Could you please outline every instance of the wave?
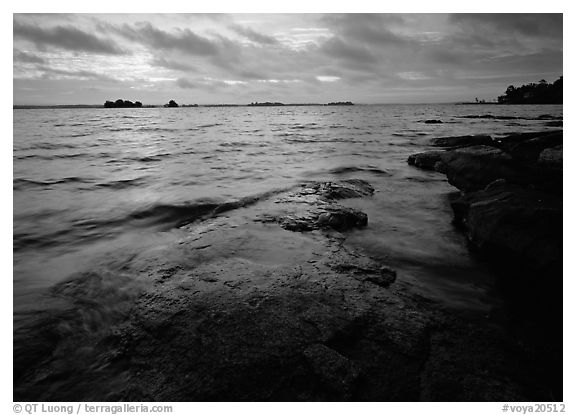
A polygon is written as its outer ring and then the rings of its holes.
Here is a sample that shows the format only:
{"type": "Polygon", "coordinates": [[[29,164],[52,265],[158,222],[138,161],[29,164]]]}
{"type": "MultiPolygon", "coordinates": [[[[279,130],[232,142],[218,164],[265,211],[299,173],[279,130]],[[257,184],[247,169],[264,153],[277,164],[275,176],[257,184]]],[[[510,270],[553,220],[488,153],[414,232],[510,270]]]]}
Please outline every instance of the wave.
{"type": "Polygon", "coordinates": [[[225,124],[219,123],[212,123],[208,124],[199,125],[195,128],[208,128],[212,127],[221,126],[225,124]]]}
{"type": "Polygon", "coordinates": [[[61,179],[40,181],[27,179],[18,178],[13,180],[13,190],[23,190],[31,188],[44,187],[48,187],[59,184],[78,183],[90,183],[94,181],[91,179],[79,177],[67,177],[61,179]]]}
{"type": "Polygon", "coordinates": [[[24,148],[20,148],[20,150],[37,150],[35,149],[43,150],[47,150],[68,149],[75,148],[78,146],[74,144],[60,143],[38,143],[24,148]]]}
{"type": "Polygon", "coordinates": [[[180,131],[179,129],[175,128],[155,127],[141,127],[143,128],[138,128],[137,131],[142,132],[175,132],[180,131]]]}
{"type": "Polygon", "coordinates": [[[258,144],[259,143],[254,143],[238,141],[234,141],[236,142],[227,142],[219,144],[220,147],[245,147],[254,146],[258,144]]]}
{"type": "Polygon", "coordinates": [[[141,178],[129,179],[119,180],[101,183],[96,184],[95,186],[103,188],[108,188],[114,190],[120,190],[125,189],[131,187],[137,187],[142,185],[146,183],[146,177],[139,177],[141,178]]]}
{"type": "Polygon", "coordinates": [[[79,133],[68,135],[62,136],[65,138],[73,138],[86,137],[92,135],[92,133],[88,132],[86,133],[79,133]]]}
{"type": "Polygon", "coordinates": [[[344,166],[342,167],[338,167],[331,170],[330,173],[338,175],[341,174],[348,174],[358,172],[365,172],[381,176],[391,176],[391,173],[385,170],[378,168],[374,166],[344,166]]]}
{"type": "MultiPolygon", "coordinates": [[[[88,243],[100,239],[115,237],[131,229],[148,228],[161,231],[177,228],[199,221],[206,220],[229,211],[249,206],[274,195],[291,189],[277,189],[235,200],[222,202],[220,201],[203,199],[188,203],[176,204],[166,204],[162,203],[150,205],[118,217],[102,219],[88,218],[71,220],[67,223],[60,223],[61,228],[40,234],[35,234],[28,232],[14,232],[13,241],[13,252],[46,248],[54,248],[75,247],[83,243],[88,243]]],[[[108,183],[111,186],[134,185],[123,180],[116,183],[108,183]]]]}
{"type": "Polygon", "coordinates": [[[71,154],[66,154],[50,155],[30,154],[28,155],[14,156],[14,160],[24,160],[28,159],[47,160],[62,159],[73,158],[78,158],[90,156],[89,154],[85,153],[75,153],[71,154]]]}
{"type": "Polygon", "coordinates": [[[343,175],[355,173],[368,173],[373,175],[382,176],[393,176],[390,172],[371,165],[365,166],[339,166],[331,169],[312,172],[309,174],[318,175],[330,174],[333,175],[343,175]]]}
{"type": "MultiPolygon", "coordinates": [[[[172,157],[172,154],[168,153],[159,153],[154,155],[142,156],[129,156],[121,158],[114,158],[105,162],[107,164],[122,163],[128,161],[134,161],[144,163],[155,162],[159,162],[166,158],[172,157]]],[[[103,157],[110,157],[110,154],[100,156],[103,157]]]]}
{"type": "Polygon", "coordinates": [[[120,127],[118,128],[110,128],[106,129],[106,131],[113,132],[133,131],[135,129],[131,127],[120,127]]]}

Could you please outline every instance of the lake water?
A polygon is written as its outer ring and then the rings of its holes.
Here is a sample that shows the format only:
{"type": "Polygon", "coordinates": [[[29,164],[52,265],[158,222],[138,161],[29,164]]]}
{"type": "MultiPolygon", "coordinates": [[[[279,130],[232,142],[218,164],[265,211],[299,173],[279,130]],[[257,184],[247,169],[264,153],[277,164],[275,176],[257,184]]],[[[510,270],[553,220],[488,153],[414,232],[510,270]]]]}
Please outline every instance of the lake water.
{"type": "Polygon", "coordinates": [[[20,316],[42,309],[38,300],[47,289],[78,271],[87,271],[113,251],[121,251],[123,247],[148,247],[171,238],[171,231],[179,224],[193,219],[207,204],[226,202],[272,190],[283,189],[308,180],[334,180],[356,177],[369,181],[377,191],[373,198],[345,201],[369,214],[368,228],[351,234],[347,241],[388,262],[398,270],[398,278],[414,286],[415,290],[450,307],[486,313],[497,300],[491,273],[468,252],[465,238],[452,227],[448,195],[455,190],[441,174],[422,171],[407,165],[407,156],[427,149],[430,138],[484,133],[499,137],[509,133],[557,129],[536,118],[543,115],[562,116],[562,106],[432,105],[358,105],[337,107],[312,106],[280,107],[97,109],[54,109],[14,110],[13,164],[14,228],[14,308],[15,330],[20,316]],[[515,117],[520,119],[466,118],[486,114],[515,117]],[[437,124],[423,123],[431,118],[443,121],[437,124]]]}

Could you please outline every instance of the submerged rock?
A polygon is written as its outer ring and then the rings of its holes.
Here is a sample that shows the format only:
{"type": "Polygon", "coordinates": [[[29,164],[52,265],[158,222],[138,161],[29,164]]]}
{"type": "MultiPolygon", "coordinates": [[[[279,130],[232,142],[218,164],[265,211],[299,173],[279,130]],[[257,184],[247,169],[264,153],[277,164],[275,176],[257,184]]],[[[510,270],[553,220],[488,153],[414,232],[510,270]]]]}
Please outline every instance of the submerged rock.
{"type": "Polygon", "coordinates": [[[351,179],[338,182],[323,182],[306,184],[296,191],[283,196],[276,201],[292,208],[293,209],[283,209],[277,215],[271,212],[261,215],[260,219],[265,222],[277,222],[285,229],[292,231],[303,232],[321,229],[331,229],[339,231],[365,227],[369,221],[367,215],[361,211],[343,206],[334,201],[343,199],[363,197],[372,195],[374,190],[370,184],[362,180],[356,179],[351,179]]]}

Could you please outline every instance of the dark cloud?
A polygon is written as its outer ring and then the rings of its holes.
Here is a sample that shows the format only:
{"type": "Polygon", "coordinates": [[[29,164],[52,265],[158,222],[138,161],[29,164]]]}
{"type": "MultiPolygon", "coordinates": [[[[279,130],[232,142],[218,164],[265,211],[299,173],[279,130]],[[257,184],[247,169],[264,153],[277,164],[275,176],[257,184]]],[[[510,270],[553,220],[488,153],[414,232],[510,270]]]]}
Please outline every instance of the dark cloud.
{"type": "Polygon", "coordinates": [[[448,65],[453,66],[458,66],[471,64],[473,60],[469,54],[462,53],[450,48],[440,47],[432,47],[425,51],[426,55],[430,58],[432,63],[444,66],[448,65]]]}
{"type": "Polygon", "coordinates": [[[527,36],[561,38],[563,31],[563,14],[512,14],[506,13],[504,14],[457,14],[451,15],[452,22],[465,26],[472,26],[476,30],[480,29],[489,30],[506,33],[514,33],[527,36]]]}
{"type": "Polygon", "coordinates": [[[31,42],[40,50],[44,50],[49,46],[77,52],[87,52],[101,54],[120,55],[126,53],[112,41],[108,39],[102,39],[81,30],[73,26],[57,26],[48,28],[44,28],[30,24],[26,24],[15,21],[13,29],[14,37],[27,40],[31,42]]]}
{"type": "Polygon", "coordinates": [[[515,55],[501,56],[490,58],[485,60],[486,69],[491,69],[502,73],[511,72],[521,72],[541,73],[561,71],[563,63],[563,53],[559,50],[545,50],[537,53],[515,55]]]}
{"type": "Polygon", "coordinates": [[[321,20],[331,27],[332,31],[350,42],[356,42],[367,45],[385,46],[396,45],[400,46],[408,44],[410,40],[395,33],[391,30],[392,26],[400,25],[404,23],[403,17],[399,15],[379,14],[338,14],[334,15],[327,15],[321,20]]]}
{"type": "Polygon", "coordinates": [[[198,70],[195,66],[188,63],[177,60],[168,59],[163,57],[156,57],[149,63],[153,66],[158,67],[162,67],[168,69],[186,72],[195,72],[198,70]]]}
{"type": "Polygon", "coordinates": [[[369,49],[363,46],[358,46],[352,45],[337,37],[332,37],[323,44],[320,48],[321,52],[338,59],[350,61],[360,65],[370,63],[374,63],[378,61],[377,57],[371,53],[369,49]]]}
{"type": "Polygon", "coordinates": [[[146,22],[132,26],[126,24],[119,26],[108,25],[114,32],[132,41],[138,42],[153,48],[165,50],[175,50],[183,52],[187,54],[201,56],[217,56],[220,52],[218,43],[207,38],[198,35],[188,29],[178,29],[174,34],[157,28],[151,24],[146,22]]]}
{"type": "Polygon", "coordinates": [[[118,80],[109,76],[101,74],[96,72],[84,70],[68,70],[64,69],[56,68],[40,65],[36,69],[43,73],[42,77],[46,78],[63,77],[86,80],[102,81],[112,83],[118,83],[118,80]]]}
{"type": "Polygon", "coordinates": [[[258,32],[250,28],[234,24],[229,26],[231,30],[239,34],[256,43],[264,45],[275,45],[279,43],[277,39],[272,36],[266,35],[258,32]]]}
{"type": "MultiPolygon", "coordinates": [[[[272,99],[306,101],[320,101],[333,95],[362,102],[407,101],[434,100],[495,96],[512,83],[537,81],[543,78],[552,81],[562,73],[562,15],[461,15],[427,14],[389,15],[378,14],[282,15],[72,15],[60,17],[14,15],[14,77],[21,80],[15,93],[31,97],[33,92],[24,92],[26,87],[36,90],[45,84],[54,89],[88,91],[87,86],[101,88],[103,95],[118,90],[152,101],[163,102],[168,97],[188,99],[191,94],[199,102],[237,102],[272,99]],[[85,60],[66,51],[117,54],[120,48],[130,52],[130,56],[88,56],[85,60]],[[37,50],[24,41],[34,42],[37,50]]],[[[65,95],[88,100],[90,93],[65,95]]]]}
{"type": "Polygon", "coordinates": [[[13,53],[13,58],[14,62],[28,63],[39,64],[43,64],[47,61],[45,59],[37,55],[31,53],[23,52],[25,51],[14,50],[13,53]]]}
{"type": "Polygon", "coordinates": [[[198,85],[195,84],[195,83],[184,78],[180,78],[176,80],[176,82],[177,86],[183,89],[193,89],[197,87],[198,85]]]}
{"type": "Polygon", "coordinates": [[[180,78],[175,81],[175,83],[178,87],[182,89],[199,89],[211,91],[217,90],[223,88],[229,88],[237,86],[243,86],[240,84],[235,84],[230,81],[226,81],[208,78],[198,78],[194,79],[180,78]]]}

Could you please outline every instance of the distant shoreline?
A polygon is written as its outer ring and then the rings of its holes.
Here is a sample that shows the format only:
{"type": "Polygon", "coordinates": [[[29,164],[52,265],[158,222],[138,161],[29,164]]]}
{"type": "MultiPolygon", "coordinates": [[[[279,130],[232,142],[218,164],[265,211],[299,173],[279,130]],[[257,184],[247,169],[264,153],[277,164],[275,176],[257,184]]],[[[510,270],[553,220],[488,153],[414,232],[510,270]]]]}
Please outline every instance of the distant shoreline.
{"type": "MultiPolygon", "coordinates": [[[[272,105],[267,105],[233,104],[202,104],[180,105],[179,108],[216,107],[267,107],[274,106],[278,107],[311,106],[335,106],[337,105],[332,105],[317,103],[312,103],[300,104],[296,103],[294,104],[272,105]]],[[[120,108],[106,108],[102,105],[93,105],[72,104],[68,105],[13,105],[13,109],[122,109],[120,108]]],[[[142,107],[126,108],[129,109],[163,108],[164,108],[164,105],[159,104],[157,105],[143,105],[142,107]]],[[[371,105],[369,104],[354,104],[357,105],[371,105]]]]}
{"type": "MultiPolygon", "coordinates": [[[[390,103],[368,104],[354,104],[354,106],[383,105],[460,105],[483,106],[487,105],[508,106],[519,105],[523,106],[528,105],[564,105],[562,104],[503,104],[494,102],[488,103],[458,102],[447,102],[445,103],[390,103]]],[[[101,105],[84,105],[81,104],[77,105],[13,105],[13,109],[109,109],[111,108],[106,108],[101,105]]],[[[197,105],[181,105],[180,108],[216,108],[220,107],[224,108],[231,107],[243,107],[256,108],[261,107],[248,104],[199,104],[197,105]]],[[[283,104],[282,107],[292,107],[313,106],[332,107],[337,105],[332,105],[316,103],[303,104],[299,104],[283,104]]],[[[163,108],[163,105],[144,105],[139,108],[126,108],[134,110],[143,109],[163,108]]]]}

